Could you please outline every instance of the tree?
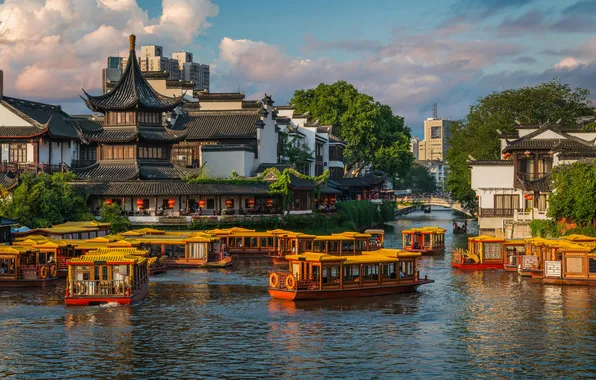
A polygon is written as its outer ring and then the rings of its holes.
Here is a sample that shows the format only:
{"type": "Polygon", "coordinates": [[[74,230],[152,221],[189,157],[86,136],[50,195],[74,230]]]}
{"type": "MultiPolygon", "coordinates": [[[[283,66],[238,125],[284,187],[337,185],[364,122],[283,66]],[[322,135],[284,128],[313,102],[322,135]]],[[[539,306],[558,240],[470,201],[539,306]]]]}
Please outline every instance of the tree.
{"type": "Polygon", "coordinates": [[[102,221],[111,223],[111,228],[112,232],[117,233],[129,230],[131,225],[130,220],[126,217],[122,215],[122,210],[119,204],[114,203],[110,205],[104,203],[101,208],[100,212],[100,216],[102,221]]]}
{"type": "Polygon", "coordinates": [[[414,192],[432,193],[436,191],[437,185],[434,177],[425,166],[415,163],[404,177],[399,180],[398,186],[403,189],[409,188],[414,192]]]}
{"type": "Polygon", "coordinates": [[[566,165],[558,167],[553,171],[553,185],[556,190],[549,196],[549,201],[548,216],[556,220],[564,218],[570,219],[581,227],[585,227],[591,225],[596,218],[596,182],[596,166],[592,163],[583,163],[577,162],[570,165],[566,165]]]}
{"type": "Polygon", "coordinates": [[[497,129],[504,133],[514,132],[516,121],[523,124],[540,124],[559,121],[563,126],[578,127],[578,117],[593,115],[592,104],[588,99],[589,91],[581,88],[573,89],[568,85],[561,83],[556,79],[549,82],[530,87],[494,92],[478,100],[477,104],[471,106],[469,113],[465,119],[453,124],[451,128],[452,136],[449,141],[450,146],[446,156],[450,169],[447,178],[447,187],[453,197],[469,208],[475,208],[475,194],[470,185],[470,172],[468,168],[468,155],[480,160],[500,159],[500,146],[497,129]]]}
{"type": "Polygon", "coordinates": [[[390,107],[375,101],[371,96],[361,93],[352,85],[344,81],[339,81],[333,84],[327,85],[322,83],[314,89],[300,90],[295,91],[294,96],[290,102],[296,109],[297,114],[308,113],[312,120],[316,120],[325,125],[333,125],[336,129],[337,133],[347,144],[344,154],[345,172],[352,172],[357,175],[370,164],[373,170],[382,170],[391,178],[405,175],[413,162],[413,158],[409,151],[410,129],[404,125],[403,117],[394,115],[390,107]]]}
{"type": "Polygon", "coordinates": [[[23,225],[33,228],[45,227],[69,221],[91,220],[92,216],[89,212],[86,203],[86,196],[77,192],[69,182],[76,178],[73,173],[56,173],[52,175],[44,173],[37,175],[30,173],[23,173],[20,177],[20,183],[12,193],[5,191],[0,200],[0,214],[18,220],[23,225]]]}
{"type": "Polygon", "coordinates": [[[314,160],[313,154],[306,144],[300,142],[300,140],[295,136],[293,136],[286,132],[281,131],[280,134],[282,140],[281,149],[278,153],[280,159],[280,163],[285,164],[294,164],[297,168],[301,168],[314,160]]]}

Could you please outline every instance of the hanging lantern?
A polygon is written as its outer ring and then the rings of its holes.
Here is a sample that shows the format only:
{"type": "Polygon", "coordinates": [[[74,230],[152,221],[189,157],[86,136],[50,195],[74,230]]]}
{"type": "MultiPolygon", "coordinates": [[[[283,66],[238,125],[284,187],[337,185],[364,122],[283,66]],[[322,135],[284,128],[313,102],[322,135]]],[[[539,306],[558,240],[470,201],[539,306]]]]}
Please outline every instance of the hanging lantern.
{"type": "Polygon", "coordinates": [[[231,199],[227,199],[225,202],[225,204],[228,209],[232,208],[233,202],[231,199]]]}
{"type": "Polygon", "coordinates": [[[142,199],[138,199],[136,202],[138,209],[142,209],[144,206],[144,201],[142,199]]]}
{"type": "Polygon", "coordinates": [[[474,215],[476,217],[478,217],[478,212],[475,212],[474,215]]]}
{"type": "Polygon", "coordinates": [[[509,159],[507,158],[511,157],[511,153],[505,153],[504,155],[503,153],[503,158],[505,159],[509,159]]]}
{"type": "Polygon", "coordinates": [[[554,153],[551,149],[548,153],[549,156],[553,156],[553,152],[554,153]]]}
{"type": "Polygon", "coordinates": [[[255,203],[255,200],[253,198],[249,198],[251,199],[248,199],[248,206],[249,208],[253,208],[255,203]]]}
{"type": "Polygon", "coordinates": [[[204,208],[206,204],[206,201],[204,200],[200,200],[199,202],[199,206],[200,208],[204,208]]]}
{"type": "Polygon", "coordinates": [[[525,151],[524,154],[527,158],[528,157],[531,155],[531,152],[529,151],[525,151]]]}
{"type": "Polygon", "coordinates": [[[476,199],[479,199],[479,195],[476,195],[476,199]]]}
{"type": "Polygon", "coordinates": [[[173,208],[174,207],[176,202],[175,199],[170,199],[169,198],[168,203],[169,208],[173,208]]]}
{"type": "Polygon", "coordinates": [[[112,199],[106,199],[105,202],[105,204],[109,206],[112,205],[113,201],[112,199]]]}
{"type": "Polygon", "coordinates": [[[529,195],[525,198],[529,201],[533,200],[533,196],[531,195],[529,195]]]}
{"type": "Polygon", "coordinates": [[[336,201],[336,196],[334,195],[330,197],[330,203],[331,205],[335,205],[336,201]]]}
{"type": "Polygon", "coordinates": [[[273,199],[267,199],[266,204],[267,207],[273,207],[273,199]]]}

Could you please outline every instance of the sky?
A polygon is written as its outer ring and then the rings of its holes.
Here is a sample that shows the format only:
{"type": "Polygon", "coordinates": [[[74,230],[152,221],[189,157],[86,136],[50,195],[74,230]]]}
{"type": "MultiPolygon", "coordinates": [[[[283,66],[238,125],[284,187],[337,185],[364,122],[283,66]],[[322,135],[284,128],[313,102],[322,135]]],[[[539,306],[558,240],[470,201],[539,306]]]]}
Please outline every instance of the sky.
{"type": "Polygon", "coordinates": [[[533,85],[556,78],[572,86],[591,89],[596,100],[596,0],[315,0],[28,0],[0,0],[0,67],[4,72],[4,91],[5,95],[62,105],[68,113],[89,113],[81,99],[82,88],[93,95],[101,92],[101,71],[109,55],[127,55],[128,34],[137,34],[137,45],[152,44],[163,45],[166,54],[182,50],[193,52],[195,61],[211,65],[211,92],[244,91],[249,99],[260,99],[264,93],[272,95],[276,105],[287,104],[295,90],[344,79],[381,102],[391,106],[395,114],[403,116],[415,135],[422,135],[423,120],[432,115],[432,104],[438,103],[438,117],[462,119],[478,98],[494,91],[533,85]]]}

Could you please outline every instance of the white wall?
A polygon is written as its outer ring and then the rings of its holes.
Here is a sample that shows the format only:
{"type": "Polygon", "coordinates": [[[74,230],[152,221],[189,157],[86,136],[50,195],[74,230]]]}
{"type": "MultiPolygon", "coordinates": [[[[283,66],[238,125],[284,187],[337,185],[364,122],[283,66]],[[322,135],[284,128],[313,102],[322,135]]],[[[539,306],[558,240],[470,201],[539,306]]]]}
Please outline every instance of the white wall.
{"type": "Polygon", "coordinates": [[[512,165],[506,166],[479,166],[473,165],[471,173],[471,185],[472,189],[477,190],[483,188],[514,188],[514,168],[512,165]]]}
{"type": "Polygon", "coordinates": [[[286,117],[291,119],[293,117],[294,111],[293,109],[282,109],[278,110],[278,117],[286,117]]]}
{"type": "Polygon", "coordinates": [[[5,126],[30,126],[32,124],[24,120],[2,105],[0,105],[0,125],[5,126]]]}
{"type": "Polygon", "coordinates": [[[256,167],[255,164],[254,153],[245,151],[202,151],[202,159],[207,171],[209,177],[218,178],[228,178],[232,176],[232,171],[236,171],[240,176],[252,176],[256,167]]]}
{"type": "Polygon", "coordinates": [[[264,105],[270,113],[263,119],[265,125],[262,129],[257,127],[258,156],[255,168],[261,163],[277,163],[277,153],[278,134],[275,129],[275,121],[273,118],[272,110],[271,106],[264,105]]]}
{"type": "Polygon", "coordinates": [[[49,144],[50,142],[46,139],[44,139],[42,144],[39,145],[39,158],[38,156],[39,163],[49,163],[50,159],[49,154],[49,144]]]}
{"type": "Polygon", "coordinates": [[[520,138],[525,136],[538,130],[538,128],[534,129],[519,129],[518,132],[520,138]]]}
{"type": "Polygon", "coordinates": [[[580,133],[572,132],[573,133],[569,133],[569,135],[588,141],[592,141],[592,140],[596,139],[596,132],[584,132],[580,133]]]}

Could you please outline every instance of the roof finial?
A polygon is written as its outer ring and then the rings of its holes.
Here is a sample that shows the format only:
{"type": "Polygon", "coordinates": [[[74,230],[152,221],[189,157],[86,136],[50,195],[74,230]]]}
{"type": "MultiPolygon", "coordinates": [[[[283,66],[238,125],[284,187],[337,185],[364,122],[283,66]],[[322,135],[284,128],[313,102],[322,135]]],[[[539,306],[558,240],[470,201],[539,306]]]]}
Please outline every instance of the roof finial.
{"type": "Polygon", "coordinates": [[[130,49],[130,51],[135,51],[136,36],[133,34],[132,33],[129,37],[130,49]]]}

